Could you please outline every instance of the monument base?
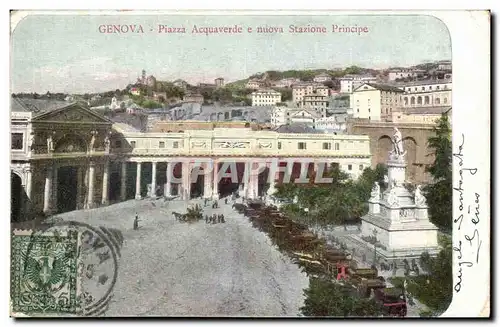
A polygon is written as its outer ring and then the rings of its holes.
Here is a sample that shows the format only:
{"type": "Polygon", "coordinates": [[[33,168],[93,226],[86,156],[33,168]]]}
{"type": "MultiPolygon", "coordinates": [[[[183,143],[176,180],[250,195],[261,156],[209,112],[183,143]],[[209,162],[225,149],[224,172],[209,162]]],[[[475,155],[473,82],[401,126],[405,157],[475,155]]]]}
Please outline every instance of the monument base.
{"type": "Polygon", "coordinates": [[[375,245],[363,239],[362,236],[367,237],[372,237],[377,240],[377,255],[389,261],[395,260],[419,258],[423,252],[428,252],[431,256],[435,256],[440,250],[437,237],[438,228],[427,220],[414,220],[398,222],[393,222],[378,215],[368,214],[360,219],[362,219],[361,231],[360,235],[352,235],[351,238],[359,244],[363,244],[370,249],[374,249],[375,245]]]}

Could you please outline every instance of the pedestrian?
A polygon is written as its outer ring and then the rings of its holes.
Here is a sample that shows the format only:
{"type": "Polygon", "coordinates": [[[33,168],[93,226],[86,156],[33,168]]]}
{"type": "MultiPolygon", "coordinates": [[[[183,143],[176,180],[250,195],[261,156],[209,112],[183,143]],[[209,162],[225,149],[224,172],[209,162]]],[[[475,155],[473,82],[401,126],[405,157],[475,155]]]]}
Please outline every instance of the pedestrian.
{"type": "Polygon", "coordinates": [[[222,213],[221,215],[221,222],[224,223],[225,223],[224,215],[222,213]]]}
{"type": "Polygon", "coordinates": [[[133,227],[134,230],[138,230],[139,226],[138,227],[139,217],[138,215],[137,212],[134,220],[133,227]]]}
{"type": "Polygon", "coordinates": [[[228,203],[228,198],[226,196],[225,201],[226,206],[228,203]]]}
{"type": "Polygon", "coordinates": [[[209,219],[208,215],[205,215],[205,221],[207,224],[209,219]]]}
{"type": "Polygon", "coordinates": [[[216,222],[217,217],[215,213],[214,213],[212,217],[212,223],[215,224],[216,222]]]}
{"type": "Polygon", "coordinates": [[[208,199],[206,197],[204,200],[204,205],[206,208],[207,204],[208,199]]]}

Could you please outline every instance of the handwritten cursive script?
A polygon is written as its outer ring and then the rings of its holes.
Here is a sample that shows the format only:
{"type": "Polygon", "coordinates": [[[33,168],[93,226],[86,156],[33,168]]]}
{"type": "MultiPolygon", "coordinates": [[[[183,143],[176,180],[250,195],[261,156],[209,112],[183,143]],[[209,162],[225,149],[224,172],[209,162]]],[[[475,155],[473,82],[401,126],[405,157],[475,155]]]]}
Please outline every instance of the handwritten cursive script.
{"type": "Polygon", "coordinates": [[[458,238],[458,243],[453,246],[453,251],[456,255],[455,263],[458,267],[457,280],[453,288],[457,293],[461,291],[465,275],[464,274],[463,268],[470,268],[479,263],[479,255],[482,242],[479,233],[477,226],[480,222],[480,194],[476,192],[471,192],[468,183],[473,182],[474,178],[478,171],[478,168],[468,168],[464,166],[464,155],[463,153],[465,141],[465,137],[462,133],[462,142],[458,147],[458,151],[452,154],[458,164],[459,172],[459,176],[458,185],[453,187],[453,190],[459,193],[457,208],[459,212],[459,217],[453,220],[457,227],[457,231],[461,231],[463,226],[464,229],[458,238]],[[462,248],[462,244],[466,244],[466,248],[462,248]],[[473,259],[469,259],[472,255],[473,259]]]}

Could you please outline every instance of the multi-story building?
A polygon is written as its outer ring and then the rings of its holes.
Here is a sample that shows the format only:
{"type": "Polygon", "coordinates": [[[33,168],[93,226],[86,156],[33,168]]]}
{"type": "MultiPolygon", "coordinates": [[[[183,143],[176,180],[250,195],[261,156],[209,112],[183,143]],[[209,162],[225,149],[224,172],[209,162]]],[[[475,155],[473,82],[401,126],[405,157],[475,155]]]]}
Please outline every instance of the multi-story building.
{"type": "Polygon", "coordinates": [[[446,114],[451,115],[451,107],[447,106],[441,106],[437,107],[426,107],[410,108],[412,107],[404,108],[400,108],[392,112],[392,122],[396,124],[409,124],[413,123],[420,124],[426,124],[435,125],[437,120],[440,118],[443,113],[448,113],[446,114]]]}
{"type": "Polygon", "coordinates": [[[321,74],[316,75],[313,79],[314,82],[319,83],[323,83],[332,80],[332,78],[329,74],[325,73],[321,73],[321,74]]]}
{"type": "Polygon", "coordinates": [[[441,106],[448,107],[452,106],[452,84],[451,80],[427,80],[425,81],[420,81],[397,84],[395,85],[406,92],[402,95],[401,107],[437,107],[441,106]]]}
{"type": "Polygon", "coordinates": [[[394,81],[398,79],[409,78],[414,78],[420,76],[424,76],[422,75],[426,72],[424,70],[411,68],[409,69],[393,69],[389,71],[388,78],[389,81],[394,81]]]}
{"type": "Polygon", "coordinates": [[[274,107],[271,113],[271,124],[276,127],[290,123],[289,122],[289,120],[288,120],[290,108],[284,107],[274,107]]]}
{"type": "Polygon", "coordinates": [[[203,103],[204,101],[204,96],[198,93],[188,93],[184,95],[183,100],[185,102],[190,102],[203,103]]]}
{"type": "Polygon", "coordinates": [[[329,91],[328,87],[324,86],[323,84],[317,83],[300,83],[293,85],[292,90],[292,100],[295,104],[299,106],[303,106],[304,96],[312,95],[323,96],[329,96],[329,91]]]}
{"type": "Polygon", "coordinates": [[[377,121],[380,120],[386,120],[391,117],[394,110],[400,106],[400,97],[404,92],[402,89],[389,85],[365,83],[354,90],[352,97],[352,101],[351,105],[353,110],[353,118],[360,118],[377,121]]]}
{"type": "Polygon", "coordinates": [[[175,86],[181,88],[185,90],[187,87],[188,83],[186,81],[179,79],[178,79],[173,82],[174,87],[175,86]]]}
{"type": "Polygon", "coordinates": [[[315,94],[310,94],[312,95],[306,95],[303,97],[302,106],[305,108],[327,108],[329,105],[330,99],[328,96],[315,94]]]}
{"type": "Polygon", "coordinates": [[[344,77],[340,78],[339,77],[340,85],[340,92],[343,93],[351,93],[357,88],[361,85],[365,83],[373,83],[377,82],[377,78],[370,75],[345,75],[344,77]]]}
{"type": "Polygon", "coordinates": [[[216,78],[214,82],[215,82],[215,86],[218,87],[223,87],[224,85],[224,78],[220,77],[218,78],[216,78]]]}
{"type": "Polygon", "coordinates": [[[146,82],[147,86],[154,88],[156,85],[157,80],[156,79],[153,75],[149,75],[151,76],[147,77],[146,82]]]}
{"type": "Polygon", "coordinates": [[[281,93],[278,92],[273,90],[262,90],[260,91],[256,91],[251,94],[252,104],[252,106],[273,106],[281,102],[281,93]]]}
{"type": "Polygon", "coordinates": [[[321,130],[328,133],[344,133],[347,128],[347,120],[348,114],[338,114],[327,117],[323,117],[316,119],[314,128],[317,130],[321,130]]]}
{"type": "Polygon", "coordinates": [[[262,81],[253,79],[251,80],[249,80],[246,84],[246,88],[248,89],[252,89],[256,90],[262,87],[265,84],[262,81]]]}
{"type": "Polygon", "coordinates": [[[295,84],[300,83],[300,79],[296,78],[284,78],[274,83],[274,87],[281,88],[289,88],[293,86],[295,84]]]}
{"type": "Polygon", "coordinates": [[[314,110],[313,110],[302,109],[291,112],[290,111],[290,115],[287,118],[290,124],[291,123],[297,123],[307,125],[314,128],[317,119],[321,118],[322,116],[321,114],[314,110]]]}
{"type": "Polygon", "coordinates": [[[132,95],[139,96],[141,95],[141,92],[139,88],[133,87],[130,90],[130,92],[132,95]]]}
{"type": "Polygon", "coordinates": [[[452,62],[448,60],[438,61],[438,70],[446,70],[444,71],[452,70],[452,62]]]}

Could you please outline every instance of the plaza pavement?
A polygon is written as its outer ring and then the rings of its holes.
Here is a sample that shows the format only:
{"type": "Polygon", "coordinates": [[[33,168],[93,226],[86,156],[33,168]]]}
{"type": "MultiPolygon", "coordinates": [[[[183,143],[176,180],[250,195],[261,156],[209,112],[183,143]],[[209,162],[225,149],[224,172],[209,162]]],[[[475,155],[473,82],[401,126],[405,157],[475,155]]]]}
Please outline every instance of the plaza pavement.
{"type": "MultiPolygon", "coordinates": [[[[187,202],[143,199],[128,201],[97,209],[75,211],[57,215],[65,220],[84,222],[91,225],[117,228],[123,233],[124,243],[122,248],[118,278],[106,316],[297,316],[304,299],[302,290],[308,287],[308,279],[291,260],[277,250],[266,235],[253,227],[246,217],[234,211],[230,204],[225,205],[223,200],[219,200],[220,207],[213,210],[210,205],[204,208],[206,214],[223,213],[227,223],[205,224],[205,220],[189,224],[176,221],[172,216],[171,211],[185,213],[187,202]],[[137,212],[140,218],[140,230],[133,230],[133,220],[137,212]]],[[[190,204],[203,204],[201,200],[191,200],[190,204]]]]}

